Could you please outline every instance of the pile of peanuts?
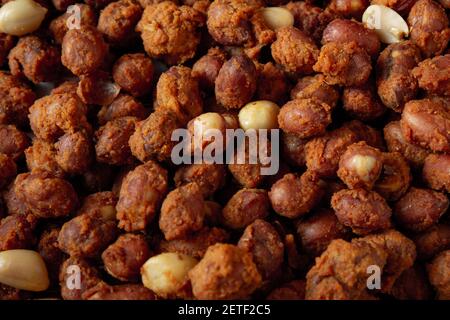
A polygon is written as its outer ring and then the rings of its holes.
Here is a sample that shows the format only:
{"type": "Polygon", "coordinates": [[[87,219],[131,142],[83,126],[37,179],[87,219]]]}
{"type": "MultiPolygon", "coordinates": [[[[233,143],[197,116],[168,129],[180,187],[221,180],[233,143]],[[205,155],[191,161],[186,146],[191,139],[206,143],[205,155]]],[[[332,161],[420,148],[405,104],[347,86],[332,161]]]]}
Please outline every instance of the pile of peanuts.
{"type": "MultiPolygon", "coordinates": [[[[450,33],[448,0],[169,0],[11,0],[2,2],[0,17],[0,300],[31,299],[105,300],[208,299],[340,299],[349,300],[385,299],[450,300],[450,33]],[[206,133],[212,128],[224,136],[228,130],[279,130],[280,134],[266,145],[280,147],[278,173],[269,176],[261,173],[269,165],[263,161],[225,164],[205,162],[176,163],[172,152],[178,143],[171,138],[176,129],[185,129],[194,140],[187,148],[188,155],[208,150],[218,141],[206,133]],[[381,287],[367,287],[371,269],[379,270],[381,287]]],[[[247,161],[252,157],[250,145],[236,146],[247,161]]]]}

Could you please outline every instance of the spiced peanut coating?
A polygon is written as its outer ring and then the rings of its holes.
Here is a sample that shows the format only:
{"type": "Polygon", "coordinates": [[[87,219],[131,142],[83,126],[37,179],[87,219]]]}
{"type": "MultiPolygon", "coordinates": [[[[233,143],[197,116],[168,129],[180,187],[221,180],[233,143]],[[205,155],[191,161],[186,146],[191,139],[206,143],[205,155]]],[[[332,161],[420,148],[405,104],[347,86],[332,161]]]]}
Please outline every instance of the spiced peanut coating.
{"type": "Polygon", "coordinates": [[[35,250],[45,260],[51,287],[38,294],[0,285],[0,299],[55,298],[84,300],[227,299],[440,299],[447,286],[436,280],[434,289],[423,269],[450,246],[449,182],[448,96],[448,0],[304,0],[85,0],[83,4],[68,0],[39,0],[50,11],[39,30],[19,37],[0,34],[0,62],[6,69],[0,72],[0,250],[21,249],[35,250]],[[393,8],[406,20],[411,8],[409,38],[393,44],[381,44],[384,23],[404,22],[396,19],[382,22],[382,29],[373,31],[360,22],[362,12],[374,3],[393,8]],[[213,147],[213,140],[199,126],[233,134],[235,139],[213,147]],[[254,136],[251,128],[275,128],[266,144],[263,131],[254,136]],[[161,268],[170,270],[182,287],[176,289],[173,284],[161,268]],[[379,266],[381,289],[375,280],[374,265],[379,266]],[[155,255],[156,266],[149,271],[146,262],[155,255]],[[166,257],[188,256],[183,261],[165,261],[166,257]],[[226,154],[216,153],[219,146],[229,147],[226,154]],[[242,145],[239,135],[246,130],[246,139],[242,145]],[[203,151],[203,163],[199,158],[193,151],[203,151]],[[10,67],[4,63],[9,54],[10,67]],[[210,152],[214,162],[206,160],[210,152]],[[369,281],[377,288],[371,291],[369,281]]]}
{"type": "Polygon", "coordinates": [[[229,241],[230,236],[228,232],[223,229],[218,228],[214,227],[213,228],[205,227],[204,228],[185,238],[181,239],[176,239],[168,241],[161,241],[160,246],[160,250],[170,252],[174,252],[187,255],[196,258],[201,259],[204,255],[207,249],[211,246],[217,243],[225,243],[229,241]]]}
{"type": "Polygon", "coordinates": [[[351,243],[361,243],[361,242],[380,247],[387,253],[387,259],[383,271],[381,287],[381,292],[389,292],[397,279],[401,274],[404,271],[412,266],[416,258],[416,250],[414,242],[399,232],[391,229],[384,232],[367,236],[362,238],[354,239],[351,243]]]}
{"type": "Polygon", "coordinates": [[[28,169],[31,171],[37,170],[46,171],[52,174],[53,176],[63,178],[65,175],[65,171],[61,168],[56,160],[56,150],[54,144],[41,139],[34,139],[32,145],[24,151],[27,165],[28,169]]]}
{"type": "Polygon", "coordinates": [[[143,9],[142,8],[137,1],[131,0],[119,0],[121,1],[112,2],[103,9],[100,14],[97,29],[105,35],[108,41],[112,43],[120,43],[124,44],[135,36],[134,29],[136,25],[141,17],[143,9]]]}
{"type": "Polygon", "coordinates": [[[90,26],[83,26],[79,29],[71,29],[64,36],[62,44],[62,54],[61,58],[62,64],[70,70],[73,74],[78,75],[86,74],[94,71],[100,67],[104,61],[108,51],[108,47],[103,38],[102,34],[96,29],[90,26]]]}
{"type": "Polygon", "coordinates": [[[12,125],[0,125],[0,152],[9,156],[15,160],[19,158],[23,155],[24,150],[28,147],[29,143],[29,139],[25,133],[19,130],[16,126],[12,125]]]}
{"type": "Polygon", "coordinates": [[[427,99],[409,101],[405,106],[400,123],[403,134],[406,140],[412,143],[436,152],[441,152],[450,153],[450,133],[448,129],[450,125],[450,112],[447,101],[443,99],[433,98],[425,98],[427,99]]]}
{"type": "Polygon", "coordinates": [[[222,65],[215,82],[215,93],[217,101],[227,109],[238,109],[242,107],[247,103],[250,102],[256,90],[257,84],[257,71],[253,62],[246,56],[239,55],[231,58],[222,65]]]}
{"type": "Polygon", "coordinates": [[[86,118],[87,110],[86,105],[73,93],[62,93],[49,95],[37,100],[30,108],[29,118],[31,127],[36,137],[53,142],[65,133],[74,133],[77,131],[84,131],[89,134],[92,129],[86,118]]]}
{"type": "Polygon", "coordinates": [[[440,4],[432,0],[419,0],[412,7],[407,20],[410,27],[410,38],[421,50],[425,57],[430,57],[441,54],[445,49],[450,39],[450,34],[449,21],[444,9],[440,4]]]}
{"type": "Polygon", "coordinates": [[[325,134],[324,136],[315,138],[308,141],[305,146],[305,154],[306,164],[307,168],[322,177],[331,177],[335,176],[338,169],[339,160],[349,145],[360,141],[358,134],[346,127],[341,127],[325,134]]]}
{"type": "Polygon", "coordinates": [[[433,226],[427,230],[421,233],[416,235],[412,238],[415,243],[417,251],[417,256],[419,260],[428,260],[432,258],[441,252],[450,249],[450,226],[443,224],[438,224],[433,226]]]}
{"type": "Polygon", "coordinates": [[[25,215],[32,214],[31,210],[27,207],[27,206],[17,195],[15,188],[16,178],[3,193],[3,198],[6,211],[9,215],[18,215],[16,214],[25,215]]]}
{"type": "Polygon", "coordinates": [[[289,82],[285,74],[282,69],[278,66],[271,62],[264,64],[257,64],[258,78],[258,82],[256,91],[255,95],[257,100],[268,100],[276,103],[281,104],[286,100],[290,86],[289,82]]]}
{"type": "Polygon", "coordinates": [[[244,250],[232,245],[226,244],[217,244],[209,247],[204,257],[194,268],[189,271],[189,277],[191,281],[194,296],[198,299],[219,299],[223,300],[228,299],[242,299],[250,296],[261,283],[261,276],[258,271],[256,266],[252,260],[252,256],[244,250]]]}
{"type": "Polygon", "coordinates": [[[338,16],[329,10],[325,10],[307,1],[290,1],[284,6],[294,15],[294,25],[313,39],[318,43],[319,43],[322,38],[324,30],[330,22],[337,18],[338,16]]]}
{"type": "Polygon", "coordinates": [[[13,159],[6,155],[2,153],[0,153],[0,188],[2,188],[6,185],[13,179],[17,172],[17,166],[13,159]]]}
{"type": "Polygon", "coordinates": [[[232,229],[242,229],[246,227],[257,219],[263,219],[269,215],[270,205],[268,196],[266,191],[262,189],[241,189],[231,197],[223,209],[222,214],[222,223],[226,226],[232,229]]]}
{"type": "Polygon", "coordinates": [[[417,232],[423,231],[436,224],[440,217],[445,213],[449,206],[449,201],[447,196],[441,193],[428,189],[422,189],[411,187],[405,195],[396,202],[394,210],[394,218],[400,225],[406,229],[417,232]]]}
{"type": "Polygon", "coordinates": [[[114,83],[110,75],[106,72],[100,70],[96,70],[88,74],[80,76],[76,92],[79,98],[86,104],[102,105],[106,105],[112,102],[118,95],[120,91],[120,87],[118,84],[114,83]]]}
{"type": "Polygon", "coordinates": [[[93,266],[92,262],[79,257],[71,257],[65,260],[60,269],[59,276],[59,280],[61,291],[61,295],[64,300],[81,300],[83,293],[96,285],[101,281],[99,272],[96,267],[93,266]],[[78,270],[80,278],[80,287],[76,287],[75,281],[71,278],[78,270]]]}
{"type": "Polygon", "coordinates": [[[20,214],[15,214],[6,217],[0,220],[0,251],[10,250],[17,249],[28,249],[34,246],[36,242],[36,237],[34,233],[37,226],[38,219],[34,215],[20,214]]]}
{"type": "MultiPolygon", "coordinates": [[[[65,35],[69,29],[68,26],[68,21],[72,21],[73,17],[73,14],[66,12],[51,21],[48,28],[50,33],[53,37],[54,41],[58,44],[62,44],[65,35]]],[[[82,3],[77,3],[73,5],[74,10],[80,9],[80,26],[97,26],[97,18],[96,14],[94,10],[90,5],[82,3]]]]}
{"type": "Polygon", "coordinates": [[[347,185],[347,187],[352,189],[357,188],[365,188],[369,190],[372,188],[381,173],[383,165],[383,159],[382,154],[379,150],[368,145],[364,140],[355,144],[349,146],[341,157],[339,163],[339,167],[337,174],[342,181],[347,185]]]}
{"type": "Polygon", "coordinates": [[[254,261],[263,279],[268,279],[275,274],[282,265],[284,257],[284,245],[279,235],[274,227],[269,223],[260,219],[254,220],[254,222],[247,226],[238,242],[237,246],[251,253],[254,261]]]}
{"type": "Polygon", "coordinates": [[[147,226],[154,218],[168,190],[168,184],[167,171],[154,161],[149,161],[144,164],[137,167],[128,173],[124,179],[120,189],[119,199],[116,207],[117,213],[117,218],[119,221],[119,227],[127,231],[135,231],[144,230],[147,226]]]}
{"type": "Polygon", "coordinates": [[[263,2],[259,0],[246,0],[242,1],[236,0],[219,0],[213,2],[209,7],[207,13],[207,26],[209,34],[213,37],[214,40],[223,45],[240,46],[240,45],[249,46],[253,44],[254,40],[254,36],[250,20],[253,15],[259,8],[263,7],[263,2]]]}
{"type": "Polygon", "coordinates": [[[58,237],[60,229],[57,227],[50,227],[43,232],[40,237],[38,244],[38,251],[44,260],[49,272],[49,276],[51,279],[51,281],[57,281],[60,267],[67,256],[59,249],[58,244],[58,237]]]}
{"type": "Polygon", "coordinates": [[[313,40],[306,35],[305,33],[294,27],[285,27],[277,30],[277,39],[271,46],[271,52],[275,61],[283,67],[285,71],[291,73],[299,75],[300,74],[309,74],[313,72],[313,66],[317,61],[319,54],[319,50],[313,40]]]}
{"type": "Polygon", "coordinates": [[[66,134],[60,137],[55,144],[56,155],[55,159],[59,167],[69,174],[81,174],[87,171],[93,159],[93,147],[89,137],[87,137],[85,133],[79,131],[72,134],[66,134]]]}
{"type": "Polygon", "coordinates": [[[63,217],[73,213],[78,205],[78,196],[72,185],[67,181],[53,176],[47,172],[38,171],[36,172],[19,174],[16,178],[14,189],[19,200],[23,201],[29,210],[38,217],[45,218],[50,218],[63,217]]]}
{"type": "Polygon", "coordinates": [[[377,35],[374,30],[368,29],[363,24],[353,20],[341,19],[335,19],[327,25],[323,32],[322,45],[331,42],[337,42],[341,43],[346,42],[356,41],[359,46],[365,49],[368,54],[372,57],[376,57],[378,54],[381,46],[377,35]]]}
{"type": "Polygon", "coordinates": [[[333,109],[336,105],[339,98],[339,93],[337,89],[333,86],[329,85],[322,74],[318,74],[313,76],[308,76],[300,78],[290,93],[292,99],[296,99],[315,98],[327,104],[333,109]]]}
{"type": "Polygon", "coordinates": [[[0,70],[0,124],[11,124],[19,126],[23,126],[27,121],[28,110],[36,98],[36,94],[24,83],[18,78],[10,74],[0,70]]]}
{"type": "Polygon", "coordinates": [[[450,155],[442,154],[431,154],[425,158],[424,165],[422,171],[422,175],[423,179],[432,189],[445,191],[450,194],[450,155]]]}
{"type": "Polygon", "coordinates": [[[137,123],[136,123],[134,132],[129,139],[129,144],[132,154],[138,159],[143,162],[147,161],[151,159],[156,159],[160,161],[168,160],[171,156],[172,149],[175,145],[175,142],[171,140],[172,132],[181,126],[175,114],[166,110],[161,110],[152,113],[148,118],[137,123]]]}
{"type": "MultiPolygon", "coordinates": [[[[246,188],[256,188],[262,185],[268,176],[262,174],[262,172],[268,165],[261,163],[260,159],[257,160],[256,163],[250,163],[250,152],[251,148],[249,143],[242,143],[238,148],[233,158],[232,163],[228,164],[228,169],[235,180],[241,185],[246,188]],[[239,156],[243,151],[245,158],[244,164],[239,162],[239,156]]],[[[271,147],[268,142],[266,151],[268,155],[269,153],[271,147]]],[[[265,149],[261,144],[261,152],[265,149]]]]}
{"type": "Polygon", "coordinates": [[[442,300],[446,300],[450,299],[450,275],[449,277],[450,269],[450,250],[446,250],[433,259],[433,260],[427,267],[428,274],[431,284],[436,288],[437,292],[437,299],[442,300]]]}
{"type": "Polygon", "coordinates": [[[58,76],[58,72],[61,66],[61,60],[59,50],[36,36],[28,36],[20,38],[17,44],[10,52],[8,56],[8,64],[12,75],[24,77],[35,83],[54,80],[58,76]],[[47,71],[52,70],[52,72],[47,71]]]}
{"type": "Polygon", "coordinates": [[[350,234],[349,229],[341,224],[334,213],[332,209],[319,209],[310,216],[300,220],[297,226],[297,232],[303,248],[307,253],[313,256],[319,256],[328,246],[332,240],[339,239],[344,239],[348,238],[350,234]]]}
{"type": "Polygon", "coordinates": [[[153,80],[154,67],[150,58],[141,53],[134,54],[126,54],[119,58],[114,64],[112,74],[115,82],[124,90],[136,97],[142,96],[150,92],[153,80]]]}
{"type": "Polygon", "coordinates": [[[133,97],[129,95],[123,94],[119,94],[111,103],[111,104],[103,106],[100,110],[97,115],[99,124],[104,125],[109,121],[114,119],[128,116],[137,118],[139,120],[145,119],[147,112],[146,108],[137,100],[133,97]]]}
{"type": "Polygon", "coordinates": [[[172,2],[168,1],[146,6],[141,19],[137,24],[136,29],[140,34],[146,51],[150,57],[163,59],[169,65],[181,64],[192,58],[195,55],[197,47],[200,42],[200,36],[199,29],[205,24],[205,18],[202,13],[188,6],[178,6],[172,2]]]}
{"type": "Polygon", "coordinates": [[[323,194],[323,182],[319,179],[317,175],[309,171],[307,171],[300,176],[290,173],[286,174],[279,180],[273,184],[269,193],[269,196],[272,207],[279,215],[292,219],[297,218],[309,212],[320,201],[323,194]]]}
{"type": "Polygon", "coordinates": [[[222,66],[227,59],[226,55],[220,48],[214,47],[209,49],[207,54],[198,59],[194,64],[192,68],[192,75],[198,79],[199,84],[202,89],[207,90],[215,89],[214,88],[215,81],[222,66]]]}
{"type": "Polygon", "coordinates": [[[77,91],[79,83],[79,81],[73,80],[66,80],[68,81],[64,81],[50,91],[50,94],[55,94],[70,93],[74,93],[77,91]]]}
{"type": "Polygon", "coordinates": [[[350,115],[355,118],[363,121],[367,121],[374,120],[381,117],[385,112],[386,108],[378,97],[375,89],[370,80],[367,83],[361,86],[353,87],[347,87],[343,89],[342,97],[343,109],[350,115]]]}
{"type": "Polygon", "coordinates": [[[132,117],[122,117],[110,121],[100,128],[95,134],[97,141],[95,147],[97,161],[113,165],[124,165],[132,162],[133,160],[130,148],[128,143],[131,136],[134,132],[137,118],[132,117]]]}
{"type": "Polygon", "coordinates": [[[416,96],[418,88],[417,80],[412,76],[411,71],[421,60],[421,54],[419,49],[415,44],[410,41],[403,41],[401,42],[388,45],[381,53],[378,58],[376,68],[376,79],[378,95],[385,106],[392,109],[397,112],[402,111],[405,103],[412,99],[416,96]]]}
{"type": "Polygon", "coordinates": [[[197,79],[192,76],[190,68],[182,66],[172,67],[161,75],[158,81],[156,90],[155,111],[162,110],[171,111],[177,118],[181,124],[187,124],[189,120],[190,120],[201,114],[203,110],[203,101],[201,97],[197,79]]]}
{"type": "Polygon", "coordinates": [[[372,265],[375,265],[382,269],[386,263],[387,257],[387,253],[379,246],[372,246],[365,242],[350,243],[338,238],[338,240],[333,240],[320,257],[316,259],[316,263],[308,272],[306,276],[306,300],[331,300],[364,299],[367,286],[367,268],[372,265]]]}
{"type": "Polygon", "coordinates": [[[397,152],[401,154],[412,166],[416,167],[420,167],[424,164],[425,160],[430,153],[429,150],[420,147],[407,141],[403,135],[399,121],[392,121],[385,126],[383,130],[384,135],[384,139],[386,143],[387,147],[390,152],[397,152]]]}
{"type": "Polygon", "coordinates": [[[102,219],[104,218],[91,215],[82,214],[73,218],[63,225],[58,236],[58,243],[61,250],[70,255],[87,258],[94,258],[99,256],[103,250],[105,250],[108,245],[115,240],[117,234],[116,219],[102,219]]]}
{"type": "Polygon", "coordinates": [[[85,214],[103,218],[107,219],[115,216],[115,207],[117,203],[117,196],[111,191],[106,191],[102,192],[93,193],[84,198],[81,206],[78,210],[77,215],[85,214]]]}
{"type": "Polygon", "coordinates": [[[156,300],[156,296],[153,292],[142,285],[138,284],[109,285],[104,282],[99,282],[98,284],[82,293],[83,300],[156,300]]]}
{"type": "Polygon", "coordinates": [[[124,281],[136,281],[139,277],[141,267],[150,256],[150,250],[144,235],[138,234],[132,234],[128,233],[123,235],[122,235],[102,253],[102,259],[106,269],[109,274],[118,279],[124,281]]]}
{"type": "Polygon", "coordinates": [[[375,192],[362,189],[348,189],[339,191],[332,196],[331,205],[335,212],[340,222],[344,225],[352,228],[353,232],[357,234],[364,235],[377,231],[389,228],[391,225],[391,219],[392,211],[385,199],[375,192]]]}
{"type": "Polygon", "coordinates": [[[450,54],[446,54],[446,55],[434,57],[434,58],[427,59],[419,63],[417,67],[412,70],[413,76],[418,80],[418,84],[420,88],[424,89],[431,94],[442,95],[446,96],[450,95],[450,54]]]}
{"type": "Polygon", "coordinates": [[[166,240],[170,240],[183,238],[203,228],[205,216],[205,206],[202,193],[198,185],[194,182],[177,188],[168,194],[164,200],[161,207],[161,212],[159,220],[159,226],[164,235],[166,240]]]}
{"type": "Polygon", "coordinates": [[[187,183],[194,182],[199,186],[202,193],[204,197],[208,197],[212,195],[217,191],[225,184],[226,174],[226,166],[219,164],[209,164],[204,163],[200,164],[194,164],[183,167],[177,170],[174,178],[176,186],[180,186],[187,183]]]}
{"type": "Polygon", "coordinates": [[[362,48],[358,46],[355,41],[342,43],[334,42],[327,43],[322,47],[317,62],[313,67],[314,71],[323,73],[328,84],[347,86],[356,86],[364,84],[368,79],[372,70],[370,58],[366,51],[362,48]]]}

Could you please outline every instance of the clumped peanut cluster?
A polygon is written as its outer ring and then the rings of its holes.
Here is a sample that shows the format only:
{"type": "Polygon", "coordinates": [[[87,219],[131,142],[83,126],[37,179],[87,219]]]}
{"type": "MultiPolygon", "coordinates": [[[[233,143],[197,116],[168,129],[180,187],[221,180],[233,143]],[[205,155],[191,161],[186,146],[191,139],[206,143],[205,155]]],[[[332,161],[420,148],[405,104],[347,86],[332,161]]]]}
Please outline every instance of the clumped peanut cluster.
{"type": "Polygon", "coordinates": [[[11,0],[0,7],[0,269],[0,300],[43,297],[73,300],[104,299],[450,299],[450,37],[448,0],[352,0],[308,1],[262,0],[107,0],[78,2],[74,0],[11,0]],[[219,142],[210,132],[224,136],[231,131],[280,130],[265,146],[267,150],[279,150],[279,171],[274,175],[261,174],[270,164],[259,159],[251,164],[252,146],[244,145],[234,147],[243,154],[244,163],[177,163],[171,155],[176,145],[171,133],[182,127],[192,139],[186,149],[188,154],[203,153],[219,142]],[[370,270],[379,270],[381,287],[367,287],[370,270]]]}

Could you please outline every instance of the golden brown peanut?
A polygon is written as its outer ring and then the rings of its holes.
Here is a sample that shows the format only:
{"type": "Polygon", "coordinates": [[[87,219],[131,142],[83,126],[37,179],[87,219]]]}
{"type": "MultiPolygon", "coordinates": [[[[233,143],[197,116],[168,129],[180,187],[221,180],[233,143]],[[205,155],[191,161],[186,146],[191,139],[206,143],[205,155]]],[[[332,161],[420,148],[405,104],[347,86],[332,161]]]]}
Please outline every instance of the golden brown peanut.
{"type": "Polygon", "coordinates": [[[0,10],[0,32],[16,36],[20,36],[31,33],[39,28],[48,10],[32,0],[15,0],[4,4],[0,10]]]}
{"type": "Polygon", "coordinates": [[[45,291],[49,286],[49,280],[47,270],[44,262],[41,256],[37,252],[29,250],[18,249],[14,250],[9,250],[0,252],[0,282],[15,288],[30,291],[45,291]]]}
{"type": "Polygon", "coordinates": [[[176,253],[163,253],[152,257],[145,262],[141,269],[142,281],[145,287],[146,287],[162,297],[183,297],[182,288],[188,281],[188,272],[197,264],[197,260],[189,256],[176,253]]]}

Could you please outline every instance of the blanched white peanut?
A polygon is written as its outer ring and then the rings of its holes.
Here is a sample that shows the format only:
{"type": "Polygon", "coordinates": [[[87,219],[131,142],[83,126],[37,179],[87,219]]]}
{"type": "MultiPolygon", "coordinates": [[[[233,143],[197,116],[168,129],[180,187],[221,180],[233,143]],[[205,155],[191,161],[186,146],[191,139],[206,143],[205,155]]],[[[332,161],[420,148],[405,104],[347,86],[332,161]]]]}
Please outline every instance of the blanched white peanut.
{"type": "Polygon", "coordinates": [[[353,157],[350,161],[349,166],[354,168],[357,174],[361,179],[365,181],[369,181],[370,180],[370,176],[374,169],[377,161],[373,156],[367,155],[360,155],[358,154],[353,157]]]}
{"type": "Polygon", "coordinates": [[[270,101],[264,100],[260,100],[258,101],[250,102],[241,109],[238,116],[241,128],[245,130],[252,129],[258,130],[259,129],[273,129],[278,128],[278,119],[277,119],[280,109],[277,104],[270,101]]]}
{"type": "Polygon", "coordinates": [[[294,18],[292,14],[288,9],[281,7],[267,7],[262,9],[262,15],[268,27],[273,30],[276,30],[280,28],[294,25],[294,18]]]}
{"type": "Polygon", "coordinates": [[[38,29],[44,19],[48,10],[32,0],[14,0],[4,4],[0,9],[0,32],[16,36],[21,36],[33,32],[38,29]]]}
{"type": "Polygon", "coordinates": [[[151,290],[161,297],[176,296],[178,291],[185,285],[188,280],[188,272],[197,264],[197,260],[189,256],[176,253],[163,253],[149,258],[141,269],[142,283],[143,281],[144,286],[151,290]]]}
{"type": "Polygon", "coordinates": [[[46,266],[42,258],[37,252],[30,250],[16,249],[18,250],[9,250],[0,252],[0,283],[2,283],[15,288],[30,291],[45,291],[49,286],[49,280],[46,266]]]}
{"type": "Polygon", "coordinates": [[[193,129],[194,134],[198,134],[203,135],[207,133],[207,130],[212,129],[223,131],[225,130],[226,124],[225,120],[220,114],[212,112],[204,113],[198,116],[192,120],[192,122],[188,124],[188,128],[193,129]]]}
{"type": "Polygon", "coordinates": [[[217,135],[224,135],[226,128],[226,123],[224,118],[218,113],[211,112],[209,113],[205,113],[198,116],[190,121],[187,126],[188,129],[193,138],[194,142],[193,148],[199,148],[201,149],[213,141],[217,135]]]}
{"type": "Polygon", "coordinates": [[[376,32],[381,42],[389,44],[400,42],[401,40],[409,35],[409,27],[405,21],[397,12],[390,8],[382,5],[370,5],[365,11],[362,18],[362,22],[367,28],[372,29],[376,32]]]}

